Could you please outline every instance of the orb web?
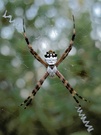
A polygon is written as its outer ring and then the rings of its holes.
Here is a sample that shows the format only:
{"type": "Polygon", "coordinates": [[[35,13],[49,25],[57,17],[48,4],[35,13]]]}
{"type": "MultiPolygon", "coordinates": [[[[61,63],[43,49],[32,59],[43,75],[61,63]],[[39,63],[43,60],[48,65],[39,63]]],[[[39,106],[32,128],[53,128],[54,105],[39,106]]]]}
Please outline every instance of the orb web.
{"type": "MultiPolygon", "coordinates": [[[[94,2],[92,1],[83,1],[75,0],[76,4],[72,4],[74,1],[62,1],[56,2],[53,0],[41,0],[43,1],[36,0],[33,2],[29,1],[19,2],[10,0],[9,2],[0,0],[0,9],[2,18],[1,21],[2,26],[0,34],[1,38],[0,53],[0,96],[1,94],[0,103],[0,113],[2,117],[0,119],[1,130],[0,132],[1,134],[5,133],[10,135],[12,133],[16,131],[17,134],[38,134],[43,133],[54,135],[60,134],[64,128],[64,134],[66,134],[68,129],[70,134],[78,134],[78,131],[84,133],[88,134],[85,128],[82,124],[75,109],[76,104],[72,97],[68,91],[57,77],[51,78],[47,78],[33,100],[32,104],[25,110],[19,106],[22,101],[29,96],[31,92],[35,86],[37,82],[44,74],[46,70],[44,66],[37,61],[30,53],[27,46],[23,36],[23,19],[25,20],[25,24],[26,32],[28,38],[34,50],[44,59],[44,54],[49,50],[54,50],[58,54],[58,58],[60,58],[62,54],[69,45],[72,34],[73,26],[72,15],[73,13],[75,17],[76,33],[76,38],[72,50],[69,54],[67,58],[59,65],[58,69],[64,76],[69,82],[74,89],[84,97],[92,99],[90,100],[99,104],[92,104],[84,103],[81,100],[80,103],[84,108],[93,124],[96,125],[95,119],[92,118],[92,116],[101,111],[99,105],[100,99],[99,95],[100,91],[100,78],[99,80],[101,54],[100,53],[100,31],[99,27],[96,27],[96,23],[100,22],[100,10],[97,4],[93,8],[94,2]],[[93,21],[94,17],[91,10],[97,8],[96,12],[99,13],[99,18],[96,18],[96,22],[93,21]],[[74,121],[79,121],[76,126],[74,121]],[[11,10],[8,5],[12,6],[11,10]],[[93,112],[91,117],[90,112],[93,112]],[[96,101],[95,97],[99,100],[96,101]],[[69,127],[74,127],[72,129],[69,127]],[[20,124],[18,128],[19,122],[20,124]]],[[[95,131],[97,132],[100,130],[96,128],[95,131]]]]}

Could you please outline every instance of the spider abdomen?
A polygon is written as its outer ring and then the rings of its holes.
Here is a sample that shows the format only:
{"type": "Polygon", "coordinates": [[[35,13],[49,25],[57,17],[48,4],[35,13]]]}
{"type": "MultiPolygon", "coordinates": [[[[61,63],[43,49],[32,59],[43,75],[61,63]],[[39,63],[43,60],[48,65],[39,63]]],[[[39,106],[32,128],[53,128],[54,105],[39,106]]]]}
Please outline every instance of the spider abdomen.
{"type": "Polygon", "coordinates": [[[51,77],[54,77],[57,70],[57,67],[55,66],[48,66],[47,69],[47,71],[51,77]]]}

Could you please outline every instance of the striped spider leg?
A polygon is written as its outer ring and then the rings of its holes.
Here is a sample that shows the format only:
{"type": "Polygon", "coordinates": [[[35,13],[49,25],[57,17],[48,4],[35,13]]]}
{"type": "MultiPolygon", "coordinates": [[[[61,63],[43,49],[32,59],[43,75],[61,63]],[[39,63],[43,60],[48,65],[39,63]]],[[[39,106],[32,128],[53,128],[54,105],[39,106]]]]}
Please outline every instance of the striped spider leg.
{"type": "Polygon", "coordinates": [[[20,106],[24,105],[25,104],[24,110],[25,108],[26,110],[26,108],[30,103],[31,105],[32,100],[38,91],[45,80],[48,76],[49,74],[47,71],[44,75],[37,83],[30,96],[28,96],[28,98],[24,100],[23,104],[22,102],[20,106]]]}
{"type": "MultiPolygon", "coordinates": [[[[79,105],[80,107],[81,105],[80,106],[79,102],[76,98],[75,96],[77,96],[81,99],[87,102],[87,100],[82,97],[72,88],[68,82],[61,73],[57,70],[55,74],[56,74],[63,83],[64,85],[69,91],[72,95],[74,99],[79,105]]],[[[65,51],[60,58],[56,63],[56,65],[55,63],[56,67],[67,57],[72,48],[75,38],[76,34],[75,27],[75,22],[74,15],[72,16],[73,18],[73,32],[69,46],[65,51]]]]}
{"type": "Polygon", "coordinates": [[[58,66],[67,56],[71,50],[75,39],[75,33],[76,35],[75,27],[75,23],[74,14],[73,16],[73,33],[69,46],[65,51],[60,58],[56,63],[55,65],[58,66]]]}
{"type": "Polygon", "coordinates": [[[23,21],[23,33],[24,37],[29,49],[31,54],[41,63],[46,67],[49,65],[36,53],[32,47],[32,46],[29,42],[29,40],[26,35],[24,24],[24,18],[23,21]]]}
{"type": "Polygon", "coordinates": [[[60,80],[61,80],[64,85],[69,91],[73,97],[75,101],[76,101],[79,106],[80,108],[81,106],[79,102],[75,96],[76,96],[83,100],[87,102],[87,100],[78,94],[71,86],[61,73],[57,70],[56,74],[60,80]]]}

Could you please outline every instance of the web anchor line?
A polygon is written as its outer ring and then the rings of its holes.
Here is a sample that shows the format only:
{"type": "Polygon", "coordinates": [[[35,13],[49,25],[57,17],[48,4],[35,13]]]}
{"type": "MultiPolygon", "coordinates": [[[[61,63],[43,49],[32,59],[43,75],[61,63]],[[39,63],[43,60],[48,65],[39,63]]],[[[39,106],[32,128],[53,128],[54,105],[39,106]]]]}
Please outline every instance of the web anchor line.
{"type": "Polygon", "coordinates": [[[92,127],[94,126],[90,125],[89,124],[90,121],[87,121],[86,118],[87,118],[85,114],[82,114],[83,111],[81,107],[74,107],[76,108],[78,113],[79,113],[79,118],[80,116],[82,121],[84,124],[86,128],[87,126],[87,131],[90,132],[95,129],[92,127]]]}
{"type": "Polygon", "coordinates": [[[7,9],[2,17],[7,18],[9,18],[9,22],[12,23],[14,23],[15,20],[12,20],[12,16],[10,15],[7,16],[7,9]]]}

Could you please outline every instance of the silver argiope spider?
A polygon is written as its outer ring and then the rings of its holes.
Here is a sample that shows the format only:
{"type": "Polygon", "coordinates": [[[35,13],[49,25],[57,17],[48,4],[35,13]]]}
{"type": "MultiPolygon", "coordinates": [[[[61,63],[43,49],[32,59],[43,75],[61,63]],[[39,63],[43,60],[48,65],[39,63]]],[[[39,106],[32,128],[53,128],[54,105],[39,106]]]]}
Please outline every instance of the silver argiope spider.
{"type": "Polygon", "coordinates": [[[57,68],[61,62],[65,59],[71,50],[74,42],[76,32],[75,31],[75,24],[74,15],[73,18],[73,32],[69,46],[62,55],[58,61],[57,58],[57,54],[53,51],[51,50],[47,52],[46,53],[44,56],[45,57],[45,61],[36,53],[32,47],[32,46],[29,41],[29,40],[26,35],[24,24],[24,19],[23,22],[23,27],[24,37],[29,49],[31,54],[41,63],[46,67],[46,73],[44,75],[37,83],[31,94],[31,96],[28,96],[28,98],[24,100],[24,101],[21,105],[21,106],[25,104],[25,110],[27,106],[31,103],[33,98],[37,92],[40,88],[43,83],[48,76],[54,77],[52,76],[57,75],[60,80],[61,80],[64,85],[69,91],[73,97],[74,99],[81,108],[81,106],[79,102],[76,97],[77,96],[81,99],[85,101],[88,101],[82,97],[75,91],[64,77],[59,71],[57,68]]]}

